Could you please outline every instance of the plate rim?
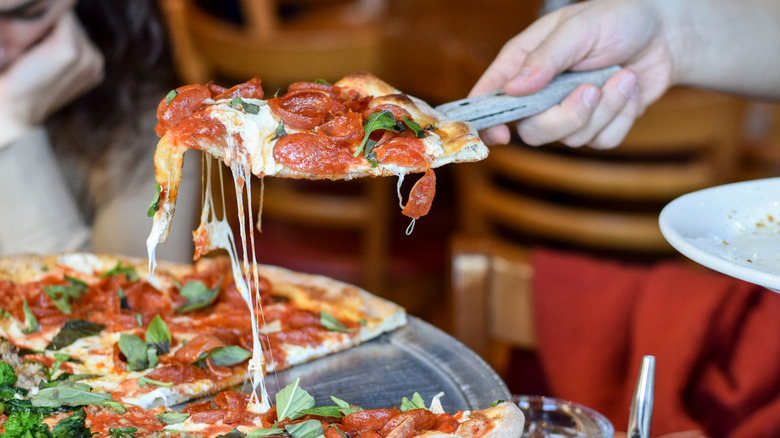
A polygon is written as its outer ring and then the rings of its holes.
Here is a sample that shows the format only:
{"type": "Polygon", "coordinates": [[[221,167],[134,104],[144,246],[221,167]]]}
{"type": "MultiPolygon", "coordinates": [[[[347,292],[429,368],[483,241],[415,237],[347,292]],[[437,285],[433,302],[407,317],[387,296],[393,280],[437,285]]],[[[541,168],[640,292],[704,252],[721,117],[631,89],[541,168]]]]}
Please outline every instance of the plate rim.
{"type": "Polygon", "coordinates": [[[758,285],[780,292],[780,274],[773,274],[759,269],[753,268],[719,256],[705,250],[693,244],[678,232],[678,228],[672,224],[670,217],[677,209],[700,196],[723,190],[737,190],[746,186],[760,186],[774,184],[780,185],[780,177],[765,178],[741,181],[705,188],[681,195],[664,206],[659,215],[658,221],[661,233],[670,245],[683,255],[703,266],[741,280],[758,285]]]}

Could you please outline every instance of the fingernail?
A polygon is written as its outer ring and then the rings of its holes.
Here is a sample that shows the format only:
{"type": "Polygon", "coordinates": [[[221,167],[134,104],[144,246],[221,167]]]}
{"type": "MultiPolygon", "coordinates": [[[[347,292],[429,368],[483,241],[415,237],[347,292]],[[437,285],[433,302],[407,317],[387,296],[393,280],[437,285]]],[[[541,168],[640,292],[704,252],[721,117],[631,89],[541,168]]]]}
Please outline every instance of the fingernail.
{"type": "Polygon", "coordinates": [[[518,87],[522,88],[523,84],[530,74],[530,70],[526,69],[521,69],[514,77],[510,78],[508,82],[505,85],[505,90],[510,90],[518,87]]]}
{"type": "Polygon", "coordinates": [[[631,97],[637,92],[636,81],[636,77],[632,74],[624,74],[620,81],[618,85],[618,89],[623,95],[627,97],[631,97]]]}
{"type": "Polygon", "coordinates": [[[525,81],[530,75],[530,69],[526,68],[522,68],[518,73],[515,79],[517,81],[525,81]]]}
{"type": "Polygon", "coordinates": [[[583,94],[583,102],[587,108],[592,108],[595,104],[597,99],[598,93],[596,87],[588,87],[583,94]]]}

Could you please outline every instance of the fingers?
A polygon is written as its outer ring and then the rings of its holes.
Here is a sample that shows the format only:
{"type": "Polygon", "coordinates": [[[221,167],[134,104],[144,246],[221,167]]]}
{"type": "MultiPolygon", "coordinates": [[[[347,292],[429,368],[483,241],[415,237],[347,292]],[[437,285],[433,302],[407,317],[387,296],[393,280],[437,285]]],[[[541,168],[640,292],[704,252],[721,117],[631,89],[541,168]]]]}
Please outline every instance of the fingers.
{"type": "Polygon", "coordinates": [[[577,88],[558,105],[542,113],[521,121],[517,125],[518,133],[523,141],[530,145],[539,145],[558,141],[572,147],[578,147],[586,144],[599,149],[613,148],[623,140],[641,111],[639,103],[639,90],[636,76],[631,70],[623,69],[611,77],[601,90],[593,84],[585,84],[577,88]]]}
{"type": "MultiPolygon", "coordinates": [[[[486,70],[468,95],[473,96],[503,89],[508,82],[516,78],[526,79],[528,75],[528,70],[524,69],[527,56],[531,53],[548,34],[554,30],[557,22],[557,14],[553,13],[543,17],[532,24],[522,32],[509,40],[502,48],[496,58],[486,70]]],[[[553,77],[552,73],[546,82],[537,84],[540,90],[553,77]]],[[[540,75],[539,80],[544,80],[540,75]]]]}
{"type": "Polygon", "coordinates": [[[499,125],[487,129],[480,132],[480,136],[484,143],[489,144],[506,144],[510,142],[511,137],[511,133],[509,127],[505,125],[499,125]]]}

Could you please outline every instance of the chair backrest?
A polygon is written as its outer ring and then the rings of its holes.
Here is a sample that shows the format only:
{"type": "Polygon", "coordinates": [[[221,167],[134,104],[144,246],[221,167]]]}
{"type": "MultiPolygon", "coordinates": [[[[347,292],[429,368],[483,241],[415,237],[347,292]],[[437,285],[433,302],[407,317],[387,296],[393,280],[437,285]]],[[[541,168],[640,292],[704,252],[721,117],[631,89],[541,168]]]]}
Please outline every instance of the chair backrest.
{"type": "Polygon", "coordinates": [[[462,195],[460,216],[463,234],[498,237],[526,244],[546,244],[584,250],[645,255],[668,255],[673,253],[657,227],[657,216],[663,206],[679,195],[702,188],[731,181],[737,174],[744,102],[733,97],[691,89],[674,89],[646,111],[620,146],[613,150],[599,151],[551,145],[535,148],[519,145],[492,147],[489,158],[477,165],[458,167],[458,181],[462,195]]]}
{"type": "Polygon", "coordinates": [[[315,2],[306,2],[307,10],[301,12],[293,19],[285,19],[279,12],[280,7],[275,0],[239,0],[238,5],[243,24],[228,21],[206,11],[193,0],[161,0],[171,39],[174,57],[181,77],[187,83],[202,83],[213,79],[217,76],[243,80],[258,76],[273,87],[286,87],[289,83],[301,80],[325,79],[333,82],[349,73],[363,71],[381,72],[384,31],[380,21],[382,0],[366,0],[315,2]]]}

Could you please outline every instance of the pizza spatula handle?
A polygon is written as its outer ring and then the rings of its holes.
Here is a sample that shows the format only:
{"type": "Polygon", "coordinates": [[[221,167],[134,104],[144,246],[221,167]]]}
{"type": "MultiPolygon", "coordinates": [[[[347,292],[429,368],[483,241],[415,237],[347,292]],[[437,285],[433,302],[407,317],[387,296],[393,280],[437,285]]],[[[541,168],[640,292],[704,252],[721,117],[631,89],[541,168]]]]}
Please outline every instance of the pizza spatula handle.
{"type": "Polygon", "coordinates": [[[440,105],[436,109],[444,113],[453,120],[460,120],[472,122],[478,130],[515,121],[541,112],[559,103],[579,85],[587,83],[603,86],[607,79],[619,70],[621,66],[617,65],[597,70],[562,73],[553,78],[545,88],[534,94],[523,96],[510,96],[503,92],[499,91],[440,105]]]}

